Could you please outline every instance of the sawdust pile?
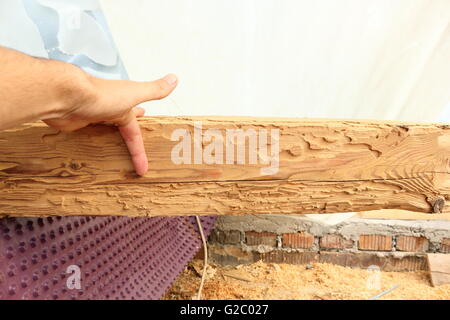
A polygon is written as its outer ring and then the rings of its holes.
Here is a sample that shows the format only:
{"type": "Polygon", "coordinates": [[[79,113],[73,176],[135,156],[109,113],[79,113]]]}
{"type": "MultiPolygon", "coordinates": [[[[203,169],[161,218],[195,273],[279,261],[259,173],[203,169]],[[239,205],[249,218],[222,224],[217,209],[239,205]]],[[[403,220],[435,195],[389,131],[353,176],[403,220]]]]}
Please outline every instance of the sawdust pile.
{"type": "MultiPolygon", "coordinates": [[[[383,272],[377,273],[362,269],[354,269],[330,264],[318,263],[311,265],[268,264],[259,262],[248,265],[242,265],[235,267],[209,266],[202,299],[278,299],[313,300],[367,299],[383,291],[399,285],[396,289],[379,299],[437,299],[450,300],[450,284],[432,288],[427,272],[383,272]]],[[[202,261],[194,260],[177,279],[166,295],[164,299],[191,299],[195,297],[199,286],[202,267],[202,261]]]]}

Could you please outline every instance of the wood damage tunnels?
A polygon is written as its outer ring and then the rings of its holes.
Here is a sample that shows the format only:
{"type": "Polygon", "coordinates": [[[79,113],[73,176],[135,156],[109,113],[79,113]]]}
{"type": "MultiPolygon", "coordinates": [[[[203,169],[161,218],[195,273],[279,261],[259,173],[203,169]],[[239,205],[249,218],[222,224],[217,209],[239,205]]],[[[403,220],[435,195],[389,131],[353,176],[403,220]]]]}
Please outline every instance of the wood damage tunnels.
{"type": "Polygon", "coordinates": [[[52,216],[85,215],[150,216],[272,214],[328,213],[382,209],[400,209],[432,213],[449,212],[450,180],[450,131],[448,125],[381,121],[239,117],[145,117],[139,120],[149,161],[149,172],[141,177],[135,175],[126,146],[116,128],[97,124],[74,132],[60,132],[39,122],[0,132],[0,213],[7,216],[52,216]]]}

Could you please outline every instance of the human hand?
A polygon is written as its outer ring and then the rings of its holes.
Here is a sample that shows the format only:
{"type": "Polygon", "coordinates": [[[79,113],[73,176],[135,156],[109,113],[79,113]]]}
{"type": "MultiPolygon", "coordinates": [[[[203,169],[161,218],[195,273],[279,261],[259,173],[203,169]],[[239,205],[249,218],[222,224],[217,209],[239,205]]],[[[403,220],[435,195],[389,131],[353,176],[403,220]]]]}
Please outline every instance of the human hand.
{"type": "Polygon", "coordinates": [[[105,123],[117,125],[120,132],[129,150],[135,170],[138,175],[142,175],[146,173],[148,169],[148,160],[145,151],[141,131],[136,118],[144,115],[144,109],[134,106],[147,101],[162,99],[171,93],[177,85],[177,79],[175,75],[169,74],[163,78],[155,81],[147,82],[139,82],[123,80],[107,80],[88,76],[89,81],[83,85],[83,89],[76,92],[82,92],[80,97],[76,99],[76,103],[71,103],[69,107],[59,117],[47,119],[42,120],[50,126],[63,131],[72,131],[86,126],[92,123],[105,123]]]}

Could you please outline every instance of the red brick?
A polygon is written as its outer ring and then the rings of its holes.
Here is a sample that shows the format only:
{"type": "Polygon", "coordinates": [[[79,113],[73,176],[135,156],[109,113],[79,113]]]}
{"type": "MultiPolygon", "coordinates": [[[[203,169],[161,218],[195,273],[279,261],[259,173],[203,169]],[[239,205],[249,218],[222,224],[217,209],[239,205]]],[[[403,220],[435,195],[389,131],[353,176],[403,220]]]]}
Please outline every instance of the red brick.
{"type": "Polygon", "coordinates": [[[414,256],[409,256],[391,257],[387,258],[387,263],[383,269],[385,271],[406,272],[415,271],[419,271],[419,270],[423,271],[428,270],[427,260],[426,259],[426,255],[412,255],[414,256]]]}
{"type": "Polygon", "coordinates": [[[276,250],[269,252],[260,254],[261,260],[266,263],[276,263],[299,264],[307,264],[311,263],[318,262],[319,258],[319,254],[315,252],[288,252],[280,250],[276,250]]]}
{"type": "Polygon", "coordinates": [[[320,238],[320,248],[325,249],[337,249],[352,248],[353,246],[353,241],[349,239],[346,239],[340,235],[333,234],[329,234],[320,238]]]}
{"type": "Polygon", "coordinates": [[[305,264],[318,262],[325,263],[330,263],[344,266],[367,269],[369,267],[374,265],[379,266],[381,270],[388,271],[408,271],[427,270],[426,255],[416,255],[406,256],[403,254],[396,256],[390,254],[383,256],[375,252],[331,252],[323,251],[319,253],[310,251],[302,252],[289,252],[281,250],[275,250],[265,253],[250,252],[242,250],[239,246],[219,246],[211,245],[208,249],[210,258],[212,262],[224,265],[233,265],[251,263],[261,260],[267,263],[305,264]]]}
{"type": "Polygon", "coordinates": [[[384,271],[410,271],[427,270],[426,257],[425,255],[418,256],[398,256],[398,257],[389,255],[385,256],[381,256],[377,253],[361,252],[321,252],[318,260],[322,263],[328,263],[357,268],[366,269],[373,265],[377,266],[384,271]]]}
{"type": "Polygon", "coordinates": [[[450,238],[443,238],[441,242],[440,252],[443,253],[450,253],[450,238]]]}
{"type": "Polygon", "coordinates": [[[283,234],[282,241],[282,243],[283,247],[290,248],[301,248],[305,249],[312,248],[314,241],[314,236],[310,234],[302,232],[300,233],[295,233],[283,234]]]}
{"type": "Polygon", "coordinates": [[[359,244],[358,246],[360,250],[377,251],[391,251],[392,249],[392,236],[388,235],[360,235],[359,240],[359,244]]]}
{"type": "Polygon", "coordinates": [[[201,246],[201,247],[194,257],[194,259],[204,259],[204,248],[202,243],[201,246]]]}
{"type": "Polygon", "coordinates": [[[236,230],[225,231],[219,230],[213,230],[213,231],[210,236],[209,240],[212,242],[220,243],[221,244],[239,244],[241,240],[241,232],[236,230]]]}
{"type": "Polygon", "coordinates": [[[404,236],[399,236],[398,235],[397,240],[396,248],[401,251],[416,252],[425,252],[428,250],[429,244],[428,240],[424,237],[404,236]]]}
{"type": "Polygon", "coordinates": [[[319,261],[322,263],[327,263],[356,268],[362,268],[366,269],[370,266],[375,265],[382,269],[386,262],[385,258],[373,253],[361,252],[321,252],[319,261]]]}
{"type": "Polygon", "coordinates": [[[223,265],[233,265],[246,264],[254,262],[259,260],[259,256],[257,253],[253,252],[244,251],[241,247],[237,246],[227,245],[220,246],[214,245],[208,245],[208,256],[211,262],[223,265]]]}
{"type": "Polygon", "coordinates": [[[277,236],[275,233],[265,232],[255,232],[251,231],[253,232],[247,232],[245,233],[246,239],[246,244],[249,245],[265,245],[273,247],[277,247],[277,236]]]}

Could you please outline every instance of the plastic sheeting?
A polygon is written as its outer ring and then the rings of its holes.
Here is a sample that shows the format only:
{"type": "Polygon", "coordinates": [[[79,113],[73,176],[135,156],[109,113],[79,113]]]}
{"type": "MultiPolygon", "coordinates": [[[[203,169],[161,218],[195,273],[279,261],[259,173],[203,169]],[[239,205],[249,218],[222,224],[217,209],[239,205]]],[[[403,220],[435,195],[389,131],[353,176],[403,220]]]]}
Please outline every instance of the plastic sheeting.
{"type": "MultiPolygon", "coordinates": [[[[201,246],[201,241],[196,221],[194,217],[146,218],[102,217],[51,217],[47,218],[0,219],[0,299],[159,299],[201,246]]],[[[207,237],[212,228],[216,218],[202,217],[201,221],[207,237]]]]}

